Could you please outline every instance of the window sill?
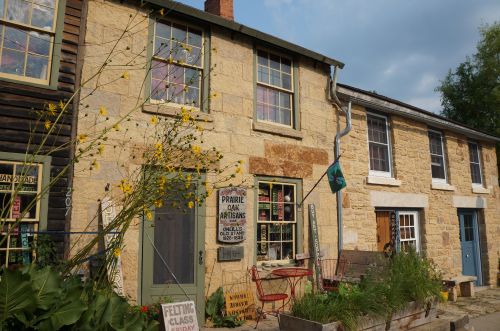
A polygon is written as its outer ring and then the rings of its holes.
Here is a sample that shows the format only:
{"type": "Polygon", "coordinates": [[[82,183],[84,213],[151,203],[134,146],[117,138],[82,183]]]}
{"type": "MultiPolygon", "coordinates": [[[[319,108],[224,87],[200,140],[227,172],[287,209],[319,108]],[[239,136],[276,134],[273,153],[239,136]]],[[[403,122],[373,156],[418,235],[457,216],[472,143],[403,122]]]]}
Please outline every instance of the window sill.
{"type": "Polygon", "coordinates": [[[369,176],[365,179],[367,184],[377,185],[396,186],[401,186],[401,181],[394,178],[385,177],[381,177],[369,176]]]}
{"type": "Polygon", "coordinates": [[[489,188],[485,188],[481,186],[477,186],[473,185],[472,188],[472,192],[478,194],[489,194],[491,193],[489,188]]]}
{"type": "Polygon", "coordinates": [[[455,187],[454,186],[447,183],[432,182],[431,187],[431,189],[436,190],[451,191],[455,191],[455,187]]]}
{"type": "Polygon", "coordinates": [[[300,131],[293,129],[260,122],[258,122],[254,120],[253,123],[252,127],[254,131],[256,131],[268,133],[282,136],[301,140],[302,138],[303,140],[303,135],[300,131]]]}
{"type": "MultiPolygon", "coordinates": [[[[166,116],[173,117],[181,115],[181,111],[180,108],[174,107],[168,105],[154,104],[146,104],[142,106],[142,112],[158,115],[162,115],[166,116]]],[[[213,115],[199,111],[194,111],[191,113],[193,118],[197,121],[213,122],[214,120],[213,115]]]]}

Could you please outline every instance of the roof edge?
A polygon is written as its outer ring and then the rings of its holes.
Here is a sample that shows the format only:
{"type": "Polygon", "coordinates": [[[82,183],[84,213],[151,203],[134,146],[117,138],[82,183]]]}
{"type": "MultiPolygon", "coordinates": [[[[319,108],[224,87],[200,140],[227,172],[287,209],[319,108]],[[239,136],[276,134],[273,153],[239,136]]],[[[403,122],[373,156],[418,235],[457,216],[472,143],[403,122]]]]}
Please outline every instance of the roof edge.
{"type": "Polygon", "coordinates": [[[144,0],[155,5],[161,6],[179,13],[190,16],[228,29],[263,41],[277,46],[324,63],[338,67],[341,69],[346,65],[342,62],[316,52],[271,35],[257,30],[236,22],[228,20],[218,16],[178,2],[170,0],[144,0]]]}
{"type": "Polygon", "coordinates": [[[400,115],[404,117],[413,119],[430,125],[437,128],[446,129],[463,134],[471,138],[479,140],[485,140],[493,142],[500,142],[500,137],[469,127],[459,122],[454,121],[434,113],[425,110],[388,97],[347,85],[338,83],[338,93],[358,104],[389,113],[400,115]]]}

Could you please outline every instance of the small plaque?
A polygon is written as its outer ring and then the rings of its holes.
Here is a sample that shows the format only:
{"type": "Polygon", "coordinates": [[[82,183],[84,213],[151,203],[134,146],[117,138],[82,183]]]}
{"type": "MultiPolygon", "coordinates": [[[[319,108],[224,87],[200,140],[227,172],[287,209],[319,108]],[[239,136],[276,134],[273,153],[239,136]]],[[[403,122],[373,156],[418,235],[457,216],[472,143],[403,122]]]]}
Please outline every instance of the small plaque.
{"type": "Polygon", "coordinates": [[[243,259],[244,255],[244,251],[243,246],[229,246],[227,247],[219,247],[218,250],[218,261],[234,261],[243,259]]]}

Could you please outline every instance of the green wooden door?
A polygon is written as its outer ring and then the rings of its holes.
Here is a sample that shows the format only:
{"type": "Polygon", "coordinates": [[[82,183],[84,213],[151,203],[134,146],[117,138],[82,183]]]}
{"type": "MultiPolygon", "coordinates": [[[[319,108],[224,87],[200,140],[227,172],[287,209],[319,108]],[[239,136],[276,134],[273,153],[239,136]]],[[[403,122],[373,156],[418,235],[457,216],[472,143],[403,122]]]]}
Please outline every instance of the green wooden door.
{"type": "MultiPolygon", "coordinates": [[[[155,209],[153,221],[144,220],[142,227],[142,259],[141,304],[148,304],[157,302],[167,295],[177,301],[184,301],[193,300],[196,305],[199,322],[202,323],[204,319],[204,232],[205,222],[204,207],[195,206],[184,210],[175,207],[171,207],[172,201],[165,201],[164,206],[155,209]]],[[[188,204],[179,196],[175,200],[185,206],[188,204]]],[[[194,184],[191,190],[196,190],[194,184]]]]}

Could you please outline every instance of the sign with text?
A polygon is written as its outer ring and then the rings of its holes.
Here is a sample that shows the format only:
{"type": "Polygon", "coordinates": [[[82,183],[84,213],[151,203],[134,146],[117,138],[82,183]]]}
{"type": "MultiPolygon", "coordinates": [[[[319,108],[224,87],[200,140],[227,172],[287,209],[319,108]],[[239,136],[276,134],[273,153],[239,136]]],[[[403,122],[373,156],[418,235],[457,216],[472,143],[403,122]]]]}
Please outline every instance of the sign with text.
{"type": "Polygon", "coordinates": [[[180,302],[165,304],[161,304],[163,316],[165,331],[198,331],[199,329],[196,312],[195,303],[192,301],[187,301],[185,302],[180,302]]]}
{"type": "MultiPolygon", "coordinates": [[[[109,268],[107,268],[109,278],[112,284],[116,293],[124,297],[123,277],[121,261],[121,255],[116,253],[116,257],[113,261],[109,268]]],[[[112,200],[108,197],[104,197],[101,202],[102,222],[103,229],[104,228],[108,227],[111,222],[113,221],[116,216],[116,210],[112,200]]],[[[117,235],[116,233],[109,233],[105,235],[104,242],[106,250],[112,243],[117,235]]]]}
{"type": "Polygon", "coordinates": [[[310,203],[308,206],[310,230],[311,232],[312,248],[314,260],[314,264],[316,272],[316,276],[317,286],[321,293],[323,290],[323,286],[322,273],[320,259],[320,249],[319,236],[315,205],[310,203]]]}
{"type": "Polygon", "coordinates": [[[226,188],[219,189],[218,231],[218,235],[217,237],[220,242],[233,243],[244,241],[246,237],[246,204],[247,194],[246,189],[238,187],[230,187],[226,188]]]}
{"type": "Polygon", "coordinates": [[[236,315],[236,320],[255,319],[256,315],[255,306],[253,295],[251,290],[238,290],[240,291],[235,291],[224,294],[225,299],[226,315],[230,316],[232,315],[236,315]]]}

